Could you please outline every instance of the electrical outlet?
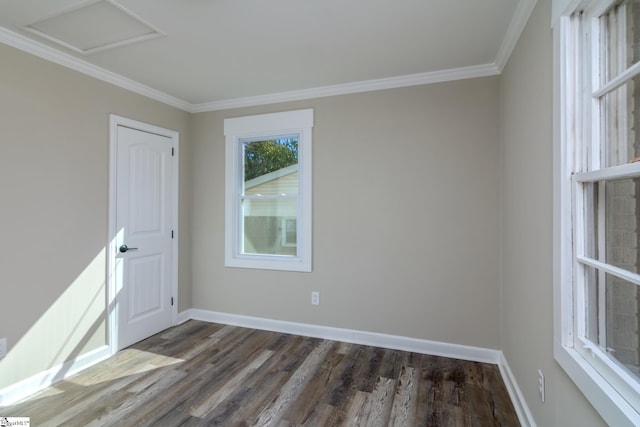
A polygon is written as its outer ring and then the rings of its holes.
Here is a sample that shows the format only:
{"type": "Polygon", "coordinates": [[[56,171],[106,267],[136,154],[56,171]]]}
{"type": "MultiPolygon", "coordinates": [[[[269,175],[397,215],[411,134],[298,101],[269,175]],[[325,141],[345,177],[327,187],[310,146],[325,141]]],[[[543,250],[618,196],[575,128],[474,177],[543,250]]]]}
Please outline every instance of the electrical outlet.
{"type": "Polygon", "coordinates": [[[312,291],[311,296],[311,304],[314,305],[319,305],[320,303],[320,295],[318,291],[312,291]]]}
{"type": "Polygon", "coordinates": [[[5,357],[7,353],[7,338],[0,338],[0,359],[5,357]]]}
{"type": "Polygon", "coordinates": [[[544,403],[545,401],[545,379],[542,371],[539,368],[538,373],[539,391],[541,402],[544,403]]]}

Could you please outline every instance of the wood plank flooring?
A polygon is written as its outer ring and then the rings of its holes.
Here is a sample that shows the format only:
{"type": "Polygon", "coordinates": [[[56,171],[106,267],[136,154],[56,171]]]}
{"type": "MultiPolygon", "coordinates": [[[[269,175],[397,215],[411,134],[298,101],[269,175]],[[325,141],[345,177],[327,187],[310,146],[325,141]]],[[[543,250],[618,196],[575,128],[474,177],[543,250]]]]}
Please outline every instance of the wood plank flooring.
{"type": "Polygon", "coordinates": [[[366,426],[520,426],[497,366],[406,352],[196,321],[188,321],[121,351],[108,360],[86,370],[17,404],[0,409],[0,416],[30,416],[32,426],[366,426]]]}

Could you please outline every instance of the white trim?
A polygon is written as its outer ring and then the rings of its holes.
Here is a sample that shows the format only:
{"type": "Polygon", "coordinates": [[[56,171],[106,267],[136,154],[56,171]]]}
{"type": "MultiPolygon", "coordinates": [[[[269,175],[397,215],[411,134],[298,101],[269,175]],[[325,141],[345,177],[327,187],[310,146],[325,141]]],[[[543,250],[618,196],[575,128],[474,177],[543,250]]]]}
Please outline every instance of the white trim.
{"type": "MultiPolygon", "coordinates": [[[[585,358],[574,346],[578,341],[574,336],[574,305],[573,272],[572,268],[574,255],[572,245],[571,164],[579,162],[580,153],[569,151],[567,141],[577,139],[576,133],[581,132],[581,125],[573,120],[580,120],[579,105],[580,88],[576,87],[577,82],[574,75],[577,67],[575,54],[569,46],[578,35],[577,31],[571,29],[571,16],[562,16],[554,21],[553,36],[554,43],[553,52],[553,170],[554,175],[553,196],[553,283],[554,305],[554,335],[553,348],[554,358],[607,424],[618,426],[640,425],[640,416],[585,358]]],[[[621,173],[631,173],[631,169],[637,169],[637,165],[623,165],[610,168],[594,173],[590,172],[581,174],[574,179],[579,180],[594,180],[608,178],[613,169],[615,177],[621,173]]],[[[579,221],[581,217],[577,216],[574,220],[579,221]]],[[[576,1],[570,3],[575,6],[576,1]]]]}
{"type": "Polygon", "coordinates": [[[209,322],[297,335],[357,344],[366,345],[425,354],[493,364],[497,365],[522,427],[536,427],[536,423],[504,355],[500,350],[454,344],[372,332],[347,329],[262,318],[204,310],[192,308],[179,313],[179,318],[181,323],[191,319],[209,322]]]}
{"type": "Polygon", "coordinates": [[[111,353],[109,346],[102,346],[98,348],[76,357],[70,360],[11,385],[0,390],[0,406],[6,406],[11,405],[58,382],[63,380],[110,357],[111,353]]]}
{"type": "Polygon", "coordinates": [[[619,427],[640,425],[640,418],[638,414],[602,376],[574,349],[563,346],[554,346],[554,358],[564,370],[608,425],[619,427]]]}
{"type": "MultiPolygon", "coordinates": [[[[609,264],[596,260],[587,257],[582,255],[577,255],[576,260],[585,265],[595,268],[603,273],[607,273],[616,276],[620,278],[636,285],[640,285],[640,275],[636,273],[624,269],[611,264],[609,264]]],[[[606,342],[605,340],[600,342],[606,342]]]]}
{"type": "Polygon", "coordinates": [[[627,178],[632,178],[640,176],[640,163],[638,162],[619,165],[586,172],[578,173],[574,175],[574,179],[578,182],[594,182],[602,180],[622,179],[627,178]]]}
{"type": "Polygon", "coordinates": [[[68,54],[5,28],[0,27],[0,42],[47,60],[152,99],[191,113],[207,112],[301,100],[420,85],[499,75],[506,64],[528,20],[537,0],[520,0],[494,62],[485,64],[369,80],[254,96],[194,104],[177,98],[68,54]]]}
{"type": "Polygon", "coordinates": [[[589,5],[588,3],[586,10],[593,16],[599,16],[605,13],[616,4],[620,0],[593,0],[589,5]]]}
{"type": "Polygon", "coordinates": [[[495,64],[480,65],[393,77],[370,80],[284,92],[241,98],[232,99],[192,105],[191,112],[196,113],[222,110],[294,101],[380,90],[428,84],[472,78],[497,75],[501,72],[495,64]]]}
{"type": "Polygon", "coordinates": [[[400,76],[298,90],[241,98],[232,99],[196,104],[192,104],[95,65],[2,27],[0,27],[0,42],[52,62],[149,98],[191,113],[206,112],[300,100],[304,100],[324,97],[428,84],[499,75],[502,70],[494,63],[400,76]]]}
{"type": "Polygon", "coordinates": [[[536,427],[536,423],[523,395],[503,353],[501,351],[500,356],[500,361],[498,365],[500,371],[504,382],[512,402],[521,425],[524,427],[536,427]]]}
{"type": "Polygon", "coordinates": [[[294,133],[296,129],[313,127],[314,121],[313,109],[296,110],[230,118],[224,120],[224,136],[231,136],[241,134],[241,138],[249,138],[272,134],[276,133],[281,134],[294,133]]]}
{"type": "Polygon", "coordinates": [[[499,364],[501,359],[501,351],[492,349],[440,342],[386,334],[309,324],[239,315],[192,308],[180,313],[179,318],[186,320],[190,319],[236,326],[331,340],[419,353],[492,364],[499,364]]]}
{"type": "Polygon", "coordinates": [[[115,267],[116,261],[116,201],[117,131],[118,125],[166,137],[172,139],[172,147],[174,148],[172,194],[173,198],[172,227],[174,234],[172,241],[172,291],[174,302],[172,309],[172,325],[175,325],[178,319],[178,291],[179,241],[180,236],[179,229],[179,136],[178,132],[119,116],[111,113],[109,132],[109,197],[107,257],[107,307],[108,345],[113,355],[118,349],[118,323],[117,314],[115,310],[116,302],[115,278],[112,273],[115,267]]]}
{"type": "Polygon", "coordinates": [[[130,91],[184,111],[191,112],[191,104],[125,77],[92,64],[86,61],[43,44],[27,38],[19,34],[2,27],[0,27],[0,42],[65,67],[71,69],[130,91]]]}
{"type": "Polygon", "coordinates": [[[52,62],[149,98],[191,113],[207,112],[301,100],[420,85],[499,75],[514,47],[530,13],[536,0],[520,0],[519,4],[506,36],[499,50],[496,62],[478,65],[363,81],[254,96],[193,104],[162,92],[123,76],[105,69],[0,26],[0,42],[52,62]]]}
{"type": "Polygon", "coordinates": [[[177,318],[176,325],[179,325],[186,322],[186,321],[191,320],[190,314],[193,309],[188,309],[178,313],[177,318]]]}
{"type": "Polygon", "coordinates": [[[566,16],[573,12],[583,0],[552,0],[552,8],[551,25],[552,29],[559,21],[562,16],[566,16]]]}
{"type": "Polygon", "coordinates": [[[520,0],[500,47],[495,62],[496,66],[501,73],[512,53],[522,33],[537,2],[537,0],[520,0]]]}
{"type": "MultiPolygon", "coordinates": [[[[224,119],[225,149],[225,267],[233,267],[289,271],[312,272],[312,130],[314,119],[313,108],[289,111],[224,119]],[[241,164],[242,154],[241,141],[258,137],[272,138],[279,135],[289,135],[295,133],[299,135],[299,190],[296,196],[298,207],[297,235],[298,243],[296,256],[284,256],[264,254],[250,254],[242,253],[242,240],[241,199],[255,197],[242,195],[242,168],[241,164]]],[[[259,196],[264,199],[269,196],[259,196]]]]}
{"type": "Polygon", "coordinates": [[[600,88],[594,91],[592,95],[593,98],[599,98],[604,96],[607,94],[612,92],[616,89],[625,84],[639,74],[640,74],[640,62],[637,62],[616,76],[600,88]]]}

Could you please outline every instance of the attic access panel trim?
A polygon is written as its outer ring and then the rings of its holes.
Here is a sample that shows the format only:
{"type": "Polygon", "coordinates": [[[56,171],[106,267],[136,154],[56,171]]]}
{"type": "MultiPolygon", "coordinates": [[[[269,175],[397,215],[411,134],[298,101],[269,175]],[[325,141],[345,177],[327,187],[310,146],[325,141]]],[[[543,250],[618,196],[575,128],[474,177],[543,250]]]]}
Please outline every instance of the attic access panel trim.
{"type": "Polygon", "coordinates": [[[89,54],[133,43],[164,36],[161,31],[112,0],[95,0],[77,5],[25,26],[24,29],[81,54],[89,54]]]}

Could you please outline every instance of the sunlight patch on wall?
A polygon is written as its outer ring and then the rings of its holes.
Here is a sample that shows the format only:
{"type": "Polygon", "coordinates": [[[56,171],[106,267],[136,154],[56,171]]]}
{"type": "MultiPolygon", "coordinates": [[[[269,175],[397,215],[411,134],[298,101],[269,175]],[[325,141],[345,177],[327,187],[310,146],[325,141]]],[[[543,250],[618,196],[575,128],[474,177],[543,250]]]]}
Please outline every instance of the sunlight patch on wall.
{"type": "MultiPolygon", "coordinates": [[[[105,252],[103,248],[88,265],[28,331],[13,345],[9,342],[9,351],[6,357],[0,361],[0,389],[6,387],[40,372],[44,369],[52,368],[89,351],[93,350],[106,344],[106,319],[105,252]]],[[[48,286],[45,282],[41,286],[48,286]]]]}

